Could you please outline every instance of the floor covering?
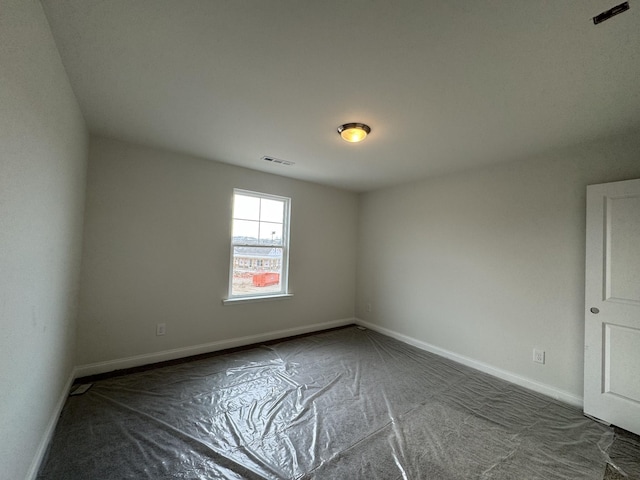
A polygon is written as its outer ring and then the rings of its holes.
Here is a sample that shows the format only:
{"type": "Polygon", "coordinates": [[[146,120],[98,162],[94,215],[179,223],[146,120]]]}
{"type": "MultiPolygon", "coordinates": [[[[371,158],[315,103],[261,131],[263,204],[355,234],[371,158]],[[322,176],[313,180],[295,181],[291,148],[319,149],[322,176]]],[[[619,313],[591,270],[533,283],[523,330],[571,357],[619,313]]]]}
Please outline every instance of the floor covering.
{"type": "Polygon", "coordinates": [[[85,394],[68,397],[38,479],[95,479],[435,479],[439,480],[494,479],[600,480],[635,477],[640,471],[639,439],[584,417],[578,409],[382,335],[353,326],[187,362],[97,381],[85,394]]]}

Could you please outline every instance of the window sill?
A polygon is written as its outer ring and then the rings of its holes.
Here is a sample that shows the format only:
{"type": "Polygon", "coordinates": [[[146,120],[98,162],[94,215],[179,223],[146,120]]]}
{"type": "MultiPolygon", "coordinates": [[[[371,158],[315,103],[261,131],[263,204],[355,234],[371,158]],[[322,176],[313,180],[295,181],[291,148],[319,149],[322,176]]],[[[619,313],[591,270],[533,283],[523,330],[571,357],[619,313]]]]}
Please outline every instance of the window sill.
{"type": "Polygon", "coordinates": [[[280,300],[287,299],[293,297],[293,294],[276,294],[278,295],[259,296],[255,296],[235,298],[228,298],[222,300],[223,305],[236,305],[241,304],[262,302],[267,301],[280,300]]]}

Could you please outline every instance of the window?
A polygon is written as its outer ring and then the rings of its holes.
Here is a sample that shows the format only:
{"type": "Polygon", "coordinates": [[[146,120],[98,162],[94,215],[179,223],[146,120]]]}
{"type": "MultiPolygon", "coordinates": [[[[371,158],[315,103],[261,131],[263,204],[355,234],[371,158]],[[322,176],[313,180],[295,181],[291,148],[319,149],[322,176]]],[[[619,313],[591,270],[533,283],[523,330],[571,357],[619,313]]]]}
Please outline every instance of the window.
{"type": "Polygon", "coordinates": [[[230,275],[228,300],[261,297],[274,297],[288,294],[288,284],[287,280],[288,266],[290,202],[288,198],[244,190],[234,189],[232,224],[230,275]]]}

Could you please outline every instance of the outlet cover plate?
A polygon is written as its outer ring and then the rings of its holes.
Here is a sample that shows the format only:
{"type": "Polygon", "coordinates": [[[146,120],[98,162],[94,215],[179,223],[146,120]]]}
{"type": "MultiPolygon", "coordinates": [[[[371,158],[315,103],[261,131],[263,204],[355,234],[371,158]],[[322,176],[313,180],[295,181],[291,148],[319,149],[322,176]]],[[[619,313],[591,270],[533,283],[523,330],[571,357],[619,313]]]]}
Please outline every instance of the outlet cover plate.
{"type": "Polygon", "coordinates": [[[541,364],[545,364],[545,352],[546,351],[535,349],[533,351],[533,362],[541,364]]]}

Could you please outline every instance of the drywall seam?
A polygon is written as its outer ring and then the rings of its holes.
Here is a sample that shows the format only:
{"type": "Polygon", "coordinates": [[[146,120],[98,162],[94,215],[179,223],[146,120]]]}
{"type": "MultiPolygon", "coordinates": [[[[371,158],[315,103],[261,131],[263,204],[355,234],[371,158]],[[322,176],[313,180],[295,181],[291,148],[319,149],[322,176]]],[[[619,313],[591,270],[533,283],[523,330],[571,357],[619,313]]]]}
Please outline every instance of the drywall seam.
{"type": "Polygon", "coordinates": [[[186,347],[106,361],[77,366],[75,370],[76,378],[145,365],[170,360],[242,346],[302,334],[314,332],[356,323],[354,318],[347,318],[332,321],[297,327],[253,335],[240,337],[186,347]]]}
{"type": "Polygon", "coordinates": [[[76,368],[73,368],[61,392],[58,400],[43,434],[34,456],[30,467],[25,478],[27,480],[35,480],[38,474],[39,470],[47,452],[61,413],[66,401],[73,382],[77,375],[76,368]]]}
{"type": "Polygon", "coordinates": [[[368,322],[356,317],[355,323],[421,349],[438,355],[512,383],[545,395],[579,408],[583,409],[583,398],[574,395],[570,393],[542,383],[526,378],[459,354],[438,347],[414,338],[368,322]]]}

